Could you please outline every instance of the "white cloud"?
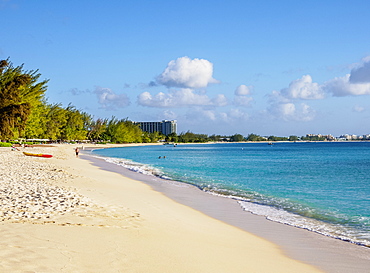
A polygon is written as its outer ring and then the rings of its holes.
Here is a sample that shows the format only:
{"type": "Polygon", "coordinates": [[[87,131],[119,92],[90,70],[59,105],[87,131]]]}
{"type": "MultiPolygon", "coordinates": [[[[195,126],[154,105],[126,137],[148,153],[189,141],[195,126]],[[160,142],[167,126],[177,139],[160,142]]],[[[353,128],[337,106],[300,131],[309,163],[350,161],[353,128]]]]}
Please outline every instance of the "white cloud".
{"type": "Polygon", "coordinates": [[[235,96],[233,101],[235,105],[239,106],[243,106],[245,107],[250,106],[250,104],[253,100],[253,98],[252,97],[244,96],[235,96]]]}
{"type": "Polygon", "coordinates": [[[219,112],[218,115],[218,120],[225,122],[228,122],[228,114],[224,112],[219,112]]]}
{"type": "Polygon", "coordinates": [[[207,60],[203,59],[198,59],[196,58],[192,60],[188,57],[181,57],[177,59],[170,61],[167,66],[165,70],[156,79],[158,83],[164,85],[168,87],[191,88],[202,88],[206,87],[209,83],[218,83],[218,81],[213,78],[213,64],[207,60]]]}
{"type": "Polygon", "coordinates": [[[165,94],[162,92],[158,93],[157,95],[153,97],[149,92],[142,92],[138,97],[138,104],[143,106],[156,107],[170,107],[170,98],[167,99],[165,94]]]}
{"type": "Polygon", "coordinates": [[[238,123],[249,120],[249,114],[239,109],[232,109],[227,112],[221,112],[214,110],[207,109],[203,109],[199,107],[196,107],[190,110],[186,115],[186,119],[192,123],[192,124],[199,123],[209,124],[207,122],[217,123],[219,126],[224,125],[228,125],[238,123]]]}
{"type": "Polygon", "coordinates": [[[153,95],[149,92],[144,92],[138,95],[138,104],[143,106],[163,108],[198,106],[226,106],[229,102],[225,95],[220,94],[213,98],[210,98],[206,93],[205,88],[211,83],[217,83],[218,81],[212,78],[213,70],[213,64],[205,59],[191,59],[187,57],[183,57],[170,61],[162,74],[156,78],[157,83],[164,85],[170,90],[166,93],[162,92],[153,95]],[[174,89],[175,86],[179,89],[174,89]],[[200,88],[202,89],[195,90],[195,89],[200,88]]]}
{"type": "Polygon", "coordinates": [[[214,98],[211,100],[212,104],[212,105],[217,106],[226,106],[228,104],[228,100],[224,94],[220,94],[218,95],[214,98]]]}
{"type": "Polygon", "coordinates": [[[203,118],[207,119],[205,120],[209,120],[216,121],[217,119],[217,112],[212,110],[203,110],[202,112],[203,118]]]}
{"type": "Polygon", "coordinates": [[[352,112],[358,112],[358,113],[366,111],[365,110],[365,108],[361,106],[357,105],[355,105],[352,110],[354,111],[352,112]]]}
{"type": "Polygon", "coordinates": [[[229,113],[228,112],[228,117],[235,120],[241,121],[245,121],[249,119],[249,114],[239,109],[231,109],[229,113]]]}
{"type": "Polygon", "coordinates": [[[246,106],[250,106],[250,104],[253,100],[253,98],[248,96],[249,94],[250,96],[251,90],[254,88],[251,86],[241,85],[237,87],[234,93],[235,94],[234,101],[233,100],[234,105],[248,107],[246,106]]]}
{"type": "Polygon", "coordinates": [[[321,86],[317,83],[313,83],[310,75],[303,75],[302,78],[295,80],[290,83],[288,88],[285,88],[279,91],[273,91],[269,96],[269,101],[270,105],[267,110],[274,118],[283,120],[288,121],[310,121],[314,119],[317,113],[308,105],[304,103],[299,104],[293,103],[299,99],[303,100],[324,99],[324,92],[321,86]]]}
{"type": "Polygon", "coordinates": [[[361,64],[351,70],[351,74],[349,80],[352,83],[370,83],[370,56],[367,57],[363,59],[361,64]]]}
{"type": "Polygon", "coordinates": [[[321,85],[317,83],[312,82],[312,79],[310,75],[305,75],[301,78],[293,81],[290,83],[288,88],[281,89],[280,91],[273,91],[271,98],[282,101],[284,97],[288,103],[292,100],[303,99],[303,100],[316,99],[323,99],[327,93],[337,97],[344,96],[349,96],[370,95],[370,57],[363,59],[363,64],[355,66],[357,67],[351,70],[351,74],[348,74],[342,77],[337,77],[330,80],[321,85]]]}
{"type": "Polygon", "coordinates": [[[321,87],[318,83],[313,83],[310,75],[303,75],[302,78],[295,80],[290,83],[288,88],[284,88],[279,92],[285,97],[291,99],[299,99],[310,100],[323,99],[324,97],[324,93],[321,87]]]}
{"type": "Polygon", "coordinates": [[[207,109],[204,109],[200,107],[196,107],[189,109],[185,115],[185,120],[183,121],[193,124],[206,123],[211,121],[213,122],[217,120],[217,116],[220,114],[216,111],[207,109]]]}
{"type": "Polygon", "coordinates": [[[354,65],[354,67],[351,71],[351,73],[346,75],[342,77],[338,77],[330,80],[323,84],[323,88],[326,92],[338,97],[343,96],[349,96],[370,95],[370,56],[366,56],[368,57],[363,58],[361,63],[354,65]]]}
{"type": "Polygon", "coordinates": [[[177,118],[177,114],[174,112],[169,110],[165,110],[165,112],[164,110],[161,116],[161,119],[170,120],[176,120],[177,118]]]}
{"type": "Polygon", "coordinates": [[[293,103],[274,103],[270,105],[269,112],[277,119],[281,119],[287,121],[309,121],[313,120],[316,114],[316,113],[311,107],[306,104],[302,103],[298,105],[298,106],[293,103]]]}
{"type": "Polygon", "coordinates": [[[296,112],[296,108],[294,104],[292,103],[286,103],[284,104],[280,104],[277,109],[280,111],[282,117],[292,117],[294,116],[296,112]]]}
{"type": "Polygon", "coordinates": [[[108,88],[96,87],[94,91],[95,94],[97,95],[99,104],[101,104],[103,108],[109,109],[110,110],[114,110],[117,108],[122,108],[128,106],[130,103],[130,101],[126,94],[115,94],[112,90],[108,88]]]}
{"type": "Polygon", "coordinates": [[[87,90],[81,90],[77,88],[73,88],[68,91],[71,92],[72,95],[77,96],[85,93],[89,93],[91,91],[87,90]]]}
{"type": "MultiPolygon", "coordinates": [[[[351,96],[370,95],[370,55],[362,60],[362,63],[355,66],[351,71],[351,73],[341,77],[334,78],[322,84],[314,83],[310,75],[304,75],[302,78],[292,81],[287,88],[282,89],[279,91],[274,90],[269,96],[269,106],[267,110],[273,116],[277,119],[281,119],[287,121],[310,121],[314,119],[317,112],[305,103],[297,104],[297,100],[312,100],[323,99],[329,95],[336,97],[347,96],[351,96]]],[[[366,109],[360,106],[355,106],[352,110],[356,112],[362,112],[366,109]]]]}
{"type": "Polygon", "coordinates": [[[153,96],[149,92],[145,92],[141,93],[138,97],[138,104],[143,106],[163,108],[179,107],[192,106],[223,106],[227,104],[227,99],[223,94],[219,95],[212,99],[211,99],[205,94],[200,94],[191,89],[185,88],[186,89],[175,90],[171,90],[166,94],[161,92],[153,96]]]}
{"type": "Polygon", "coordinates": [[[350,80],[351,75],[349,74],[348,74],[343,77],[335,78],[325,83],[323,86],[326,92],[330,93],[334,96],[340,97],[341,96],[351,96],[366,95],[370,95],[370,82],[368,83],[351,83],[350,80]]]}
{"type": "Polygon", "coordinates": [[[239,85],[235,91],[235,95],[238,96],[243,96],[250,95],[250,94],[253,89],[253,87],[252,86],[240,85],[240,87],[239,85]]]}

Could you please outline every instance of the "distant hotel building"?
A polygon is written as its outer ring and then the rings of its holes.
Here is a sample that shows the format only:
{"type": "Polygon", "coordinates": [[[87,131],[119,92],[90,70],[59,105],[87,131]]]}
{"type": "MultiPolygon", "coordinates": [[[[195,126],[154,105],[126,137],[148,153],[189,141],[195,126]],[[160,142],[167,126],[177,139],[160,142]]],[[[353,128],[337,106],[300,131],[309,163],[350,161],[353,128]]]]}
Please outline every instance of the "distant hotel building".
{"type": "Polygon", "coordinates": [[[135,124],[139,124],[140,127],[142,131],[151,133],[155,132],[159,132],[166,136],[172,133],[177,133],[177,122],[176,120],[166,121],[168,120],[164,120],[160,122],[134,122],[135,124]]]}

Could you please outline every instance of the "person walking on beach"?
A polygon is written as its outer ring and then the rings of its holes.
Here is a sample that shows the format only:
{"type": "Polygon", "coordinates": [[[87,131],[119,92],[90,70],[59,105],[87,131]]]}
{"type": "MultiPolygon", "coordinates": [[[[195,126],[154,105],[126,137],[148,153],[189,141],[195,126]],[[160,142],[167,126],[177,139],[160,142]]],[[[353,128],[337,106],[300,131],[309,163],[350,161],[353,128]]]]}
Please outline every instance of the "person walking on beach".
{"type": "Polygon", "coordinates": [[[76,157],[78,157],[79,153],[79,148],[77,146],[75,149],[76,157]]]}

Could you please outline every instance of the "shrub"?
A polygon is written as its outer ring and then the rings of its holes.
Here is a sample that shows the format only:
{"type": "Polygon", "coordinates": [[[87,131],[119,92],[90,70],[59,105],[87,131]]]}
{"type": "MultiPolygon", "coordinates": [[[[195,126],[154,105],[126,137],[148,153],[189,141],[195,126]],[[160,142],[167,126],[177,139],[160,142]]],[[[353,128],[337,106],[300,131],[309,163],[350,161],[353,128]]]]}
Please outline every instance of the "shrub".
{"type": "Polygon", "coordinates": [[[10,147],[13,145],[11,143],[5,142],[0,142],[0,147],[10,147]]]}

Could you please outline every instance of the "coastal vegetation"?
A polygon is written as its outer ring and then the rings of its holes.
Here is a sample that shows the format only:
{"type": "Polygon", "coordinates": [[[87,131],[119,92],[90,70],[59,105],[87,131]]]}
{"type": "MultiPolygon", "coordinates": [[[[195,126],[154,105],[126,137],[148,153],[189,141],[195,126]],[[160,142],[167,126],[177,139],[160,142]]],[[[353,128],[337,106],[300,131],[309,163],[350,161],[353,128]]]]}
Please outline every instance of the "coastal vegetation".
{"type": "Polygon", "coordinates": [[[69,140],[78,141],[84,140],[101,141],[108,141],[118,143],[145,142],[154,142],[164,137],[157,133],[151,134],[142,132],[139,127],[127,119],[118,119],[114,117],[110,119],[95,119],[89,114],[79,110],[71,104],[64,108],[61,104],[52,104],[48,103],[45,97],[48,80],[40,81],[41,74],[36,70],[24,71],[23,65],[14,67],[9,59],[0,61],[0,139],[7,141],[17,139],[45,139],[53,141],[65,141],[69,140]]]}
{"type": "MultiPolygon", "coordinates": [[[[44,101],[44,94],[46,90],[46,85],[47,81],[38,82],[40,75],[37,70],[35,71],[23,71],[23,66],[13,67],[9,60],[1,60],[0,63],[0,139],[9,139],[22,136],[22,134],[26,132],[26,127],[32,127],[32,123],[27,123],[28,119],[32,122],[32,117],[36,116],[37,109],[40,109],[44,101]]],[[[35,128],[30,128],[28,129],[32,130],[35,128]]]]}

